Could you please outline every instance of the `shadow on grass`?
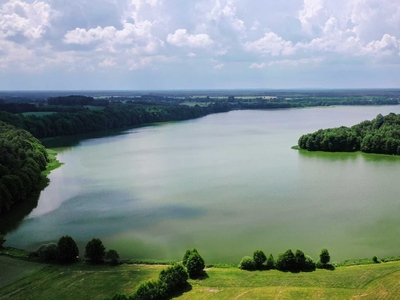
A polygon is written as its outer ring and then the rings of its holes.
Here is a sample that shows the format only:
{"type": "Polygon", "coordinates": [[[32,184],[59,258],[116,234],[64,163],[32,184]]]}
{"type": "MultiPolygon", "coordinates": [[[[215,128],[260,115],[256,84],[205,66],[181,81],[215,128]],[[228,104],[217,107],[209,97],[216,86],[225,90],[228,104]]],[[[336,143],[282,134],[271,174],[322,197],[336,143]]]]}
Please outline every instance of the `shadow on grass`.
{"type": "Polygon", "coordinates": [[[188,283],[187,285],[178,291],[175,292],[171,294],[168,298],[169,299],[181,296],[186,293],[190,292],[192,290],[192,286],[188,283]]]}

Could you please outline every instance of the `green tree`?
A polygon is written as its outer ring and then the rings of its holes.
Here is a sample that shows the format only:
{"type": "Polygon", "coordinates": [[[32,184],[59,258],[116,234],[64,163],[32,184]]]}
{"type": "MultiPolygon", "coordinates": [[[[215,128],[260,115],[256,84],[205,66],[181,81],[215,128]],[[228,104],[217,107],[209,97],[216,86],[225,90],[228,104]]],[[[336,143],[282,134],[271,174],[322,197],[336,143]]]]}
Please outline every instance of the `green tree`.
{"type": "Polygon", "coordinates": [[[105,252],[105,248],[101,240],[97,238],[93,238],[93,239],[89,241],[85,247],[85,257],[89,259],[90,262],[95,263],[100,263],[104,260],[105,252]]]}
{"type": "Polygon", "coordinates": [[[2,249],[4,244],[6,241],[5,237],[3,236],[5,235],[0,235],[0,249],[2,249]]]}
{"type": "Polygon", "coordinates": [[[191,249],[187,249],[184,255],[182,262],[185,267],[187,264],[188,259],[191,254],[194,253],[198,253],[197,249],[195,248],[191,249]]]}
{"type": "Polygon", "coordinates": [[[267,261],[266,265],[267,269],[274,269],[275,267],[275,262],[274,258],[272,254],[270,254],[267,260],[267,261]]]}
{"type": "Polygon", "coordinates": [[[250,271],[255,269],[255,263],[253,259],[249,256],[244,256],[239,264],[239,268],[243,270],[247,270],[250,271]]]}
{"type": "Polygon", "coordinates": [[[55,262],[58,260],[58,256],[59,252],[58,245],[54,243],[49,243],[51,244],[45,244],[40,246],[37,251],[38,256],[41,261],[46,262],[55,262]]]}
{"type": "Polygon", "coordinates": [[[108,260],[111,266],[112,265],[117,265],[119,261],[120,256],[119,255],[117,251],[113,249],[111,249],[107,251],[105,256],[106,260],[108,260]]]}
{"type": "Polygon", "coordinates": [[[175,291],[186,286],[188,278],[188,274],[182,264],[175,264],[171,267],[168,267],[168,268],[161,271],[159,275],[159,280],[164,287],[166,295],[167,294],[171,294],[175,291]]]}
{"type": "Polygon", "coordinates": [[[263,267],[263,265],[267,259],[267,258],[263,251],[259,250],[256,250],[253,254],[253,258],[255,265],[256,268],[258,269],[262,269],[263,267]]]}
{"type": "Polygon", "coordinates": [[[329,263],[330,261],[330,255],[327,249],[325,249],[325,248],[321,250],[320,256],[320,260],[321,264],[325,265],[329,263]]]}
{"type": "Polygon", "coordinates": [[[279,254],[276,263],[276,269],[283,271],[291,271],[296,269],[296,261],[295,256],[292,251],[292,250],[289,249],[284,253],[279,254]]]}
{"type": "Polygon", "coordinates": [[[79,254],[79,250],[77,245],[73,238],[67,235],[62,237],[61,237],[58,242],[59,256],[59,261],[63,263],[71,263],[77,261],[79,254]]]}
{"type": "Polygon", "coordinates": [[[199,277],[202,273],[205,266],[204,260],[203,259],[198,252],[192,252],[187,261],[187,263],[186,267],[190,278],[195,278],[199,277]]]}
{"type": "Polygon", "coordinates": [[[301,270],[305,270],[306,262],[306,257],[304,253],[300,250],[296,250],[295,255],[296,265],[296,269],[301,270]]]}

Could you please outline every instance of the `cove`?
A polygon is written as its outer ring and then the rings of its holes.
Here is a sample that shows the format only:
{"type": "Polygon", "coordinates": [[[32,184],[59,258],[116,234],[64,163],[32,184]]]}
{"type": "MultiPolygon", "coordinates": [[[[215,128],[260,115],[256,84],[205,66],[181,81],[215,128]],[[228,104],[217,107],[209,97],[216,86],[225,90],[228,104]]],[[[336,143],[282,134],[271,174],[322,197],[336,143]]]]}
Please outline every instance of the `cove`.
{"type": "MultiPolygon", "coordinates": [[[[34,250],[44,243],[57,241],[62,235],[69,234],[79,243],[82,256],[85,243],[93,237],[100,237],[108,249],[116,249],[123,258],[181,259],[186,248],[197,247],[207,263],[226,262],[238,263],[242,257],[258,249],[275,256],[289,248],[302,250],[316,259],[321,248],[328,248],[333,261],[376,256],[381,257],[399,254],[400,206],[399,200],[400,157],[373,155],[358,153],[327,153],[298,151],[291,149],[301,135],[323,128],[352,125],[364,120],[374,118],[377,114],[400,113],[400,106],[332,107],[262,111],[234,111],[206,116],[200,119],[132,129],[99,137],[67,141],[72,146],[61,148],[58,158],[65,165],[49,174],[50,184],[41,194],[37,206],[16,229],[7,234],[7,245],[34,250]]],[[[59,145],[66,146],[66,141],[60,139],[59,145]]]]}

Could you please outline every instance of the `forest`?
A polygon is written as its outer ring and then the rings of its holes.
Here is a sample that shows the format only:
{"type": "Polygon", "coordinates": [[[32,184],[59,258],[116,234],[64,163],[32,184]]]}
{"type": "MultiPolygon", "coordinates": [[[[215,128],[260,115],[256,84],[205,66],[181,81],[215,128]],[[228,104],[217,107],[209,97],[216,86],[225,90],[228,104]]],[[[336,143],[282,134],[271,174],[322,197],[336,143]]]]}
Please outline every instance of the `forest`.
{"type": "Polygon", "coordinates": [[[367,120],[355,125],[351,127],[344,127],[325,129],[321,129],[315,132],[301,136],[298,142],[298,146],[302,149],[313,151],[342,152],[350,152],[361,151],[367,153],[385,154],[396,155],[400,155],[400,114],[389,113],[386,117],[379,114],[372,120],[367,120]]]}
{"type": "Polygon", "coordinates": [[[0,214],[10,210],[13,206],[29,197],[30,193],[36,189],[41,179],[41,171],[45,169],[48,159],[46,150],[41,143],[28,132],[22,129],[18,129],[12,126],[0,121],[0,214]]]}
{"type": "Polygon", "coordinates": [[[168,104],[159,104],[155,105],[151,104],[146,105],[138,104],[124,104],[114,105],[98,110],[93,110],[82,108],[72,112],[64,112],[41,116],[30,115],[26,116],[19,114],[12,114],[0,111],[0,120],[16,127],[24,129],[28,131],[37,138],[44,138],[69,135],[99,131],[109,129],[113,129],[140,125],[149,123],[186,120],[201,117],[213,113],[225,112],[230,110],[229,105],[216,103],[205,107],[196,106],[192,107],[182,105],[168,104]]]}

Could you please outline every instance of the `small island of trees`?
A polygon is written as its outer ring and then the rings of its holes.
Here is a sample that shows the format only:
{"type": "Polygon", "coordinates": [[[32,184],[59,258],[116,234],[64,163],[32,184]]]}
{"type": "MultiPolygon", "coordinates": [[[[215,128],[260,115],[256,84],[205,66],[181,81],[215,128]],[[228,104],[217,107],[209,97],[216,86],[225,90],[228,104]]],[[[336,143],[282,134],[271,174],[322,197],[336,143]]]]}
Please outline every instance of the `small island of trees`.
{"type": "Polygon", "coordinates": [[[355,125],[351,127],[344,127],[325,129],[321,129],[315,132],[301,136],[298,142],[299,148],[311,151],[344,152],[350,152],[361,151],[367,153],[385,154],[396,155],[400,155],[400,114],[389,113],[386,117],[379,114],[371,121],[367,120],[355,125]]]}

